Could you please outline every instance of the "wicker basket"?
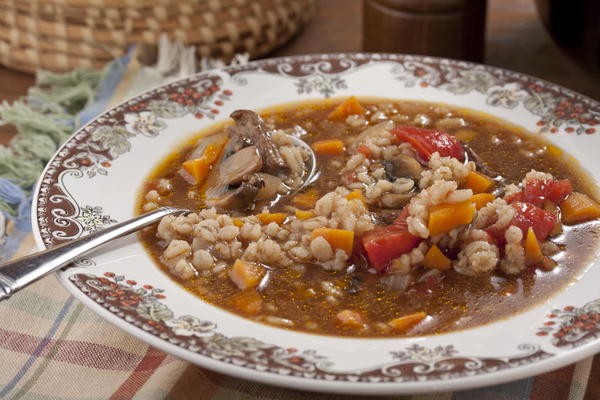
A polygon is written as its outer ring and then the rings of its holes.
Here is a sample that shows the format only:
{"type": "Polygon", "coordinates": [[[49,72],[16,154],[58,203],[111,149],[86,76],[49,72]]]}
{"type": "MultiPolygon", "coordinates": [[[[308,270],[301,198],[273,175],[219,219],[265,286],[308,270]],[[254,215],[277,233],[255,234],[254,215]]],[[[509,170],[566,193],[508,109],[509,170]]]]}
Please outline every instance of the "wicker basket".
{"type": "Polygon", "coordinates": [[[0,0],[0,63],[11,68],[30,72],[40,69],[62,72],[81,66],[99,68],[116,57],[123,55],[131,43],[156,44],[160,35],[166,33],[172,40],[177,39],[188,45],[195,45],[198,57],[214,57],[227,61],[237,53],[249,53],[251,58],[260,56],[285,42],[307,22],[313,14],[316,0],[0,0]]]}

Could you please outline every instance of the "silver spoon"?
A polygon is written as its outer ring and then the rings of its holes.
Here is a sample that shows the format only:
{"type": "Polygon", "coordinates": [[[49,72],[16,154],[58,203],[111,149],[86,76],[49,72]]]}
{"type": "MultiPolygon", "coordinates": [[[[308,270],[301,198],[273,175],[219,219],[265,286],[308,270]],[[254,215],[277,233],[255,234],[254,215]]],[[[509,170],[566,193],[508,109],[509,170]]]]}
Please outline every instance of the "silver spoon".
{"type": "MultiPolygon", "coordinates": [[[[113,240],[127,235],[157,222],[165,216],[192,212],[191,210],[171,207],[163,207],[154,211],[117,224],[110,227],[37,253],[0,265],[0,300],[8,298],[15,292],[45,276],[65,266],[93,250],[113,240]]],[[[294,143],[308,150],[309,158],[307,167],[308,171],[302,184],[291,193],[295,193],[303,189],[316,179],[316,157],[312,148],[299,138],[291,136],[294,143]]]]}

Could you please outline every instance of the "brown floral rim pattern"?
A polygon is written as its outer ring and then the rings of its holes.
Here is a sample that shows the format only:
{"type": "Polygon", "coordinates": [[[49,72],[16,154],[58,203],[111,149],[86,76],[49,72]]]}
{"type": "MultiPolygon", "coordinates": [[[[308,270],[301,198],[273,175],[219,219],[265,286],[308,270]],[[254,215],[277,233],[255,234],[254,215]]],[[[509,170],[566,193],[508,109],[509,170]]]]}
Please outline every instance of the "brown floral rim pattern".
{"type": "Polygon", "coordinates": [[[460,355],[453,345],[429,348],[414,344],[399,351],[390,352],[391,361],[354,371],[336,371],[335,364],[326,357],[313,350],[302,350],[277,346],[249,337],[228,337],[216,331],[217,324],[188,315],[177,316],[162,301],[167,298],[163,290],[150,285],[145,285],[111,272],[107,272],[102,276],[81,273],[72,275],[68,278],[81,292],[121,319],[171,344],[212,359],[236,366],[263,372],[308,379],[370,383],[381,383],[447,380],[491,373],[540,361],[555,356],[534,344],[522,344],[517,347],[522,354],[505,357],[480,357],[460,355]]]}
{"type": "MultiPolygon", "coordinates": [[[[242,75],[246,72],[259,69],[265,72],[287,76],[296,80],[297,94],[305,94],[318,93],[328,98],[338,90],[347,88],[346,82],[341,74],[376,62],[388,62],[395,63],[390,73],[406,87],[436,88],[460,95],[477,92],[485,96],[488,105],[510,109],[522,106],[530,113],[536,116],[539,132],[589,134],[596,133],[600,122],[600,103],[563,87],[523,74],[499,68],[469,62],[422,56],[387,54],[327,54],[325,55],[303,56],[265,60],[227,69],[233,75],[242,75]]],[[[238,82],[243,83],[244,79],[238,77],[238,82]]]]}
{"type": "Polygon", "coordinates": [[[548,320],[538,329],[537,336],[551,336],[551,342],[558,347],[577,347],[600,337],[600,298],[586,304],[582,307],[566,306],[561,309],[554,309],[548,315],[548,320]]]}

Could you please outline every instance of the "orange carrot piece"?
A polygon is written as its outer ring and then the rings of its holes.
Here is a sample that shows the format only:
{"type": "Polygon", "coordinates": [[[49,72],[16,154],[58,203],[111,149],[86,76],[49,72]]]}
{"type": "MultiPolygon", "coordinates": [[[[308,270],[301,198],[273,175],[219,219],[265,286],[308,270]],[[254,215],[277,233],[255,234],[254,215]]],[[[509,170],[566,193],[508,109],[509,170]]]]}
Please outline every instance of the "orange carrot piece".
{"type": "Polygon", "coordinates": [[[319,154],[334,155],[338,155],[344,153],[344,144],[341,140],[335,139],[330,139],[328,140],[323,140],[314,142],[311,147],[319,154]]]}
{"type": "Polygon", "coordinates": [[[234,217],[233,219],[232,217],[232,221],[235,226],[240,227],[244,225],[243,221],[239,218],[234,217]]]}
{"type": "Polygon", "coordinates": [[[314,208],[316,202],[319,198],[319,192],[315,189],[310,189],[306,191],[298,194],[292,198],[292,204],[298,207],[308,208],[310,209],[314,208]]]}
{"type": "Polygon", "coordinates": [[[231,268],[228,272],[229,277],[238,288],[242,290],[256,287],[258,285],[265,274],[265,269],[261,266],[255,263],[243,260],[237,259],[231,268]]]}
{"type": "Polygon", "coordinates": [[[465,187],[472,190],[475,193],[483,193],[488,191],[492,187],[494,183],[493,179],[485,175],[475,171],[472,171],[467,175],[465,183],[465,187]]]}
{"type": "Polygon", "coordinates": [[[475,213],[475,205],[469,200],[464,202],[448,204],[442,204],[431,207],[429,215],[428,228],[432,236],[445,233],[459,226],[467,224],[471,222],[475,213]]]}
{"type": "Polygon", "coordinates": [[[266,225],[272,222],[275,222],[280,225],[284,222],[287,217],[287,215],[283,213],[261,213],[256,215],[262,224],[266,225]]]}
{"type": "Polygon", "coordinates": [[[549,155],[554,156],[558,156],[562,154],[562,150],[558,147],[554,145],[548,145],[546,150],[549,155]]]}
{"type": "Polygon", "coordinates": [[[526,265],[530,266],[537,264],[542,261],[543,257],[542,251],[538,240],[534,232],[532,227],[529,226],[525,241],[525,257],[526,265]]]}
{"type": "Polygon", "coordinates": [[[417,312],[415,313],[396,318],[388,322],[388,325],[397,332],[401,333],[405,332],[420,322],[427,317],[427,314],[423,312],[417,312]]]}
{"type": "Polygon", "coordinates": [[[366,110],[362,106],[358,100],[353,95],[339,105],[329,114],[328,119],[331,120],[345,120],[349,115],[356,114],[364,114],[366,110]]]}
{"type": "Polygon", "coordinates": [[[196,184],[202,184],[207,177],[210,170],[211,165],[206,158],[202,157],[201,158],[190,160],[183,162],[182,166],[184,170],[194,178],[196,184]]]}
{"type": "Polygon", "coordinates": [[[325,228],[319,228],[314,230],[313,230],[311,235],[313,239],[319,236],[323,237],[334,249],[340,249],[344,251],[349,255],[353,253],[352,252],[354,241],[354,232],[346,230],[339,229],[325,228]]]}
{"type": "Polygon", "coordinates": [[[263,301],[260,295],[256,290],[252,289],[248,289],[238,293],[234,295],[229,298],[231,305],[241,312],[248,314],[257,314],[262,309],[262,305],[263,301]]]}
{"type": "Polygon", "coordinates": [[[361,190],[357,189],[348,194],[346,197],[347,200],[359,199],[364,204],[366,204],[366,201],[363,195],[361,190]]]}
{"type": "Polygon", "coordinates": [[[436,244],[433,244],[426,253],[423,262],[423,264],[426,268],[442,270],[448,270],[451,266],[451,260],[443,254],[443,253],[436,244]]]}
{"type": "Polygon", "coordinates": [[[488,203],[494,200],[495,198],[494,194],[488,193],[479,193],[472,196],[470,201],[474,203],[477,210],[478,210],[482,208],[488,203]]]}
{"type": "Polygon", "coordinates": [[[195,184],[200,185],[205,181],[213,165],[220,155],[222,150],[227,142],[227,137],[223,140],[207,144],[203,152],[201,157],[183,162],[182,167],[188,174],[194,178],[195,184]]]}
{"type": "Polygon", "coordinates": [[[567,224],[574,224],[591,220],[596,219],[600,217],[600,205],[583,193],[573,192],[559,205],[562,212],[562,221],[567,224]]]}
{"type": "Polygon", "coordinates": [[[296,210],[295,214],[297,219],[302,220],[308,219],[313,217],[315,216],[314,212],[310,211],[296,210]]]}
{"type": "Polygon", "coordinates": [[[207,160],[210,164],[212,164],[217,160],[220,155],[223,148],[227,141],[226,139],[225,141],[213,143],[208,144],[204,150],[203,155],[207,160]]]}

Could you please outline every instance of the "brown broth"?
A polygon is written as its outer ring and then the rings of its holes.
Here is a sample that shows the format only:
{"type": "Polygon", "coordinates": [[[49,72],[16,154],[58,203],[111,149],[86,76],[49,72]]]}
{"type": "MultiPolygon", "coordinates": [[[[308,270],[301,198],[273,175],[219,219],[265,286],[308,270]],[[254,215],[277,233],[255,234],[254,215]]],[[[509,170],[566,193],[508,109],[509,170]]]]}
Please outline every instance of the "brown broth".
{"type": "MultiPolygon", "coordinates": [[[[378,276],[366,271],[365,265],[354,265],[347,271],[329,272],[315,265],[308,265],[303,275],[291,268],[270,269],[268,284],[262,288],[261,295],[269,314],[294,321],[294,329],[315,333],[346,336],[403,336],[375,329],[365,331],[342,327],[336,323],[335,314],[344,309],[360,310],[369,322],[385,321],[419,311],[425,311],[430,317],[406,334],[410,336],[454,331],[492,322],[522,311],[543,301],[582,275],[595,256],[600,232],[600,223],[594,222],[565,227],[564,232],[553,240],[563,250],[555,258],[559,266],[550,272],[529,269],[516,276],[508,276],[499,272],[476,278],[460,275],[452,271],[446,272],[441,287],[431,290],[424,284],[417,284],[405,293],[392,292],[381,284],[378,276]],[[334,307],[318,287],[322,280],[333,281],[345,294],[334,307]],[[358,287],[355,294],[349,293],[358,287]]],[[[386,100],[395,103],[398,114],[406,115],[411,122],[417,114],[426,114],[436,121],[450,111],[453,117],[467,120],[469,130],[475,132],[475,137],[466,142],[484,162],[486,168],[508,183],[518,183],[531,168],[551,173],[558,179],[570,179],[575,189],[597,198],[591,179],[566,154],[556,155],[542,150],[551,145],[539,136],[533,136],[517,126],[482,113],[450,106],[422,102],[398,102],[386,100]],[[533,157],[526,157],[525,152],[540,152],[533,157]]],[[[310,103],[279,108],[261,115],[283,129],[299,124],[311,133],[304,139],[309,143],[326,138],[338,138],[345,141],[365,128],[342,127],[324,121],[335,103],[310,103]]],[[[197,140],[191,140],[158,165],[147,178],[143,193],[152,188],[156,180],[163,177],[173,178],[174,192],[167,204],[196,209],[202,206],[201,196],[192,199],[188,197],[189,186],[175,173],[197,140]]],[[[229,298],[239,291],[223,271],[219,276],[196,278],[179,284],[206,301],[238,314],[244,315],[231,306],[229,298]]],[[[332,161],[342,157],[318,156],[321,176],[314,186],[323,194],[339,185],[339,169],[331,166],[332,161]]],[[[164,244],[155,239],[156,228],[141,232],[141,239],[158,266],[169,275],[168,269],[159,262],[164,244]]],[[[272,213],[284,210],[290,199],[283,198],[272,207],[272,213]]],[[[384,100],[360,99],[367,108],[382,104],[384,100]]],[[[465,128],[444,130],[465,138],[465,128]]],[[[212,134],[222,130],[222,125],[202,133],[212,134]]]]}

